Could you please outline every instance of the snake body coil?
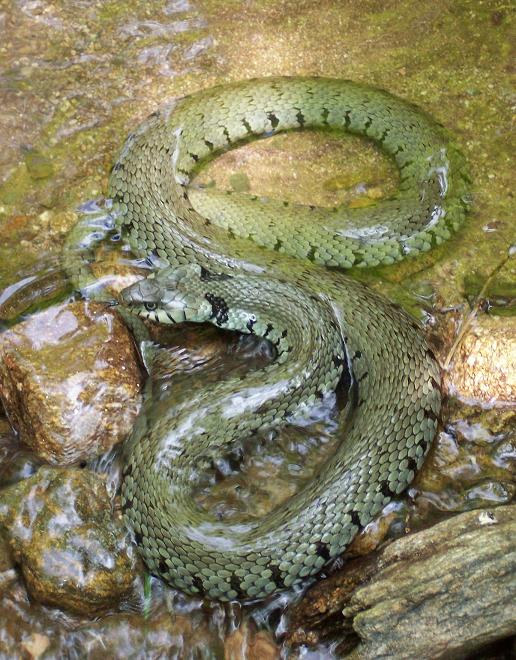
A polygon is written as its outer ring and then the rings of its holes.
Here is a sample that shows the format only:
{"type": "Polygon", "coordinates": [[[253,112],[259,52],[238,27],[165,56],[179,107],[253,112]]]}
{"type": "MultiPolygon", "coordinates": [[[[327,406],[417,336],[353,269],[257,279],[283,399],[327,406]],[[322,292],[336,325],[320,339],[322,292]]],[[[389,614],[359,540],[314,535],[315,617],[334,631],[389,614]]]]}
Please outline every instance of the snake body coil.
{"type": "Polygon", "coordinates": [[[231,84],[196,93],[149,117],[128,139],[113,168],[109,185],[119,226],[138,257],[152,255],[169,266],[122,292],[123,302],[139,315],[161,322],[210,322],[220,327],[267,338],[276,347],[276,359],[264,369],[207,386],[201,395],[159,415],[148,404],[144,432],[131,444],[124,470],[122,494],[124,513],[150,570],[181,590],[215,599],[260,598],[317,573],[331,559],[343,552],[358,530],[378,514],[391,497],[404,491],[421,465],[435,434],[440,407],[440,371],[414,320],[342,272],[325,268],[388,264],[430,248],[450,236],[464,217],[467,186],[461,157],[442,128],[417,108],[387,93],[350,82],[329,79],[275,78],[231,84]],[[369,208],[325,210],[261,201],[246,196],[209,193],[188,189],[189,175],[205,160],[248,139],[292,129],[321,127],[341,130],[370,138],[395,160],[401,175],[398,195],[369,208]],[[284,424],[322,398],[331,397],[345,370],[351,374],[357,388],[356,409],[333,456],[303,490],[256,523],[226,525],[195,506],[191,491],[197,475],[241,438],[284,424]]]}

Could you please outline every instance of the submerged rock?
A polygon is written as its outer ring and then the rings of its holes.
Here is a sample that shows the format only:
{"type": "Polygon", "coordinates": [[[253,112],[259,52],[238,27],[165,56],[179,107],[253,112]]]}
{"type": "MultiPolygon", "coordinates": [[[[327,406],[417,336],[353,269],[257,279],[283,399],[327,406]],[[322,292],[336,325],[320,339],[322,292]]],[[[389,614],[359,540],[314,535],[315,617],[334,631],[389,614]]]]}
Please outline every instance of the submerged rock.
{"type": "Polygon", "coordinates": [[[194,615],[183,615],[167,611],[153,614],[150,618],[134,613],[118,613],[82,627],[72,632],[62,631],[54,640],[44,656],[45,658],[68,657],[86,657],[92,660],[104,660],[108,658],[179,658],[184,659],[223,658],[222,642],[216,632],[203,621],[194,615]]]}
{"type": "MultiPolygon", "coordinates": [[[[424,657],[464,657],[493,642],[516,634],[514,603],[516,599],[516,553],[513,546],[516,533],[516,504],[496,508],[471,511],[444,521],[428,529],[397,540],[386,546],[376,557],[349,563],[341,574],[313,587],[290,615],[295,624],[301,622],[300,613],[306,616],[307,627],[314,626],[313,630],[295,630],[290,637],[290,643],[312,643],[338,628],[349,633],[352,626],[356,641],[361,640],[348,657],[358,659],[385,657],[407,658],[424,657]]],[[[348,637],[340,652],[349,652],[352,637],[348,637]]]]}
{"type": "Polygon", "coordinates": [[[0,529],[4,530],[15,562],[20,566],[30,596],[38,602],[80,614],[93,616],[117,606],[131,591],[135,577],[137,561],[121,519],[113,515],[111,500],[104,479],[97,474],[86,470],[49,468],[43,467],[33,476],[0,491],[0,529]]]}
{"type": "Polygon", "coordinates": [[[50,158],[36,149],[28,148],[24,148],[24,158],[26,167],[29,174],[33,180],[38,180],[50,178],[54,173],[54,168],[50,158]]]}
{"type": "Polygon", "coordinates": [[[448,378],[448,385],[451,393],[469,401],[476,401],[488,404],[493,403],[500,405],[514,404],[516,400],[516,317],[493,317],[483,315],[476,319],[472,328],[462,341],[454,358],[454,367],[448,378]]]}
{"type": "Polygon", "coordinates": [[[12,425],[19,433],[20,439],[48,463],[67,465],[92,458],[104,452],[124,438],[130,430],[139,411],[141,378],[135,349],[129,333],[114,313],[101,304],[76,302],[51,308],[32,316],[0,336],[0,396],[12,425]]]}
{"type": "Polygon", "coordinates": [[[265,631],[257,631],[247,623],[244,623],[226,637],[224,647],[224,660],[240,660],[245,657],[248,660],[278,660],[281,656],[279,647],[274,641],[269,633],[265,631]]]}
{"type": "Polygon", "coordinates": [[[447,422],[443,430],[437,435],[427,459],[409,490],[414,506],[411,511],[408,527],[414,529],[440,518],[445,513],[457,513],[476,508],[482,508],[510,503],[516,494],[516,483],[514,476],[516,461],[516,410],[496,408],[488,410],[460,405],[455,401],[450,401],[446,404],[444,416],[447,422]]]}
{"type": "Polygon", "coordinates": [[[22,584],[16,581],[6,587],[2,586],[0,590],[2,597],[0,603],[0,618],[2,625],[0,640],[0,657],[12,660],[30,660],[41,657],[50,644],[51,639],[55,633],[54,626],[49,620],[42,608],[30,601],[22,584]]]}

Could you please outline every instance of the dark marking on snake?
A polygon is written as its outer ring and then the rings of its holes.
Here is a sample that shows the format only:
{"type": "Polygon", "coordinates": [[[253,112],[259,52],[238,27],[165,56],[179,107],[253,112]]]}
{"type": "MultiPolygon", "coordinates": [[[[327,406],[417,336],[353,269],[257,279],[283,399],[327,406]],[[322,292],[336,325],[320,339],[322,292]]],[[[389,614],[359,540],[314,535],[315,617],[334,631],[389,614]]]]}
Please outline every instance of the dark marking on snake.
{"type": "Polygon", "coordinates": [[[201,595],[205,595],[205,589],[202,580],[199,576],[194,576],[192,579],[192,583],[193,585],[198,591],[201,595]]]}
{"type": "Polygon", "coordinates": [[[389,482],[385,480],[386,481],[382,481],[379,485],[379,492],[380,492],[385,496],[390,498],[394,496],[396,494],[394,490],[393,492],[390,487],[389,482]]]}
{"type": "Polygon", "coordinates": [[[269,567],[272,573],[272,578],[275,584],[280,588],[284,586],[284,582],[280,568],[275,564],[271,564],[269,567]]]}
{"type": "Polygon", "coordinates": [[[271,124],[273,129],[274,129],[278,126],[279,122],[279,120],[277,116],[272,112],[267,112],[266,115],[271,124]]]}
{"type": "Polygon", "coordinates": [[[210,303],[212,308],[211,313],[211,318],[215,318],[217,325],[221,325],[228,320],[228,314],[229,308],[227,304],[224,299],[208,292],[205,296],[206,300],[210,303]]]}
{"type": "Polygon", "coordinates": [[[232,589],[236,592],[238,596],[243,597],[245,596],[245,591],[242,589],[241,584],[241,580],[234,574],[232,574],[230,580],[230,585],[232,589]]]}
{"type": "Polygon", "coordinates": [[[407,461],[408,467],[408,469],[416,473],[418,469],[418,465],[415,459],[411,457],[408,457],[407,461]]]}
{"type": "Polygon", "coordinates": [[[242,118],[242,123],[248,134],[252,136],[253,132],[252,128],[250,124],[246,118],[242,118]]]}
{"type": "Polygon", "coordinates": [[[327,544],[322,541],[318,541],[315,545],[316,545],[316,554],[326,560],[329,560],[331,556],[328,544],[327,544]]]}

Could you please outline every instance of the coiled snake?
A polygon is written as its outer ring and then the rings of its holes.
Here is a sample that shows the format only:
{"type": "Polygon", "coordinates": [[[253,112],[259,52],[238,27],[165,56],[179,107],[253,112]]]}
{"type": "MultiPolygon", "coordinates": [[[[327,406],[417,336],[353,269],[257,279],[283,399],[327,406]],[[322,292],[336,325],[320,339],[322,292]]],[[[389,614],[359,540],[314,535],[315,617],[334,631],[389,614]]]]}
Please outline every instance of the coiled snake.
{"type": "Polygon", "coordinates": [[[276,359],[263,369],[206,386],[202,395],[158,416],[147,411],[146,430],[132,443],[125,463],[122,497],[125,519],[131,526],[149,570],[183,591],[220,600],[261,598],[317,573],[331,559],[342,553],[359,529],[376,516],[390,499],[404,490],[422,464],[436,430],[441,401],[439,368],[415,321],[358,282],[333,269],[391,263],[426,250],[448,238],[465,216],[467,187],[462,158],[441,126],[415,107],[387,93],[347,81],[317,78],[271,78],[230,84],[195,93],[150,116],[126,141],[113,167],[109,187],[116,223],[137,256],[157,258],[166,267],[122,292],[122,304],[140,316],[163,323],[199,322],[266,338],[276,349],[276,359]],[[399,193],[371,208],[315,209],[187,188],[191,172],[209,158],[246,140],[293,129],[329,127],[371,139],[395,160],[400,172],[399,193]],[[196,507],[192,494],[196,475],[240,439],[287,422],[334,392],[344,372],[351,374],[356,387],[356,408],[337,450],[305,488],[256,523],[234,525],[222,523],[196,507]]]}

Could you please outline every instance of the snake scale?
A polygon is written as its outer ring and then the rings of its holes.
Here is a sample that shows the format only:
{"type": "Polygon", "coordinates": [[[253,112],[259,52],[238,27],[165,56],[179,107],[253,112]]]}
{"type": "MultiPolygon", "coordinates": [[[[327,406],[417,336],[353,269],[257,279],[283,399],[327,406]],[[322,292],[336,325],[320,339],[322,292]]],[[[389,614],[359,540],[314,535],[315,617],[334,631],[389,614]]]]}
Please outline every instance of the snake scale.
{"type": "Polygon", "coordinates": [[[150,571],[183,591],[218,600],[262,598],[314,575],[345,550],[357,531],[373,519],[390,499],[404,490],[420,468],[436,431],[441,402],[439,368],[414,319],[342,272],[342,268],[389,264],[431,248],[449,237],[464,218],[468,185],[462,156],[441,126],[414,106],[386,92],[351,82],[333,79],[284,77],[244,81],[204,90],[178,100],[151,116],[127,139],[113,167],[108,188],[117,225],[137,256],[154,259],[161,268],[121,293],[122,305],[141,317],[163,323],[200,322],[265,338],[275,347],[275,359],[264,368],[207,385],[200,396],[159,414],[148,404],[143,433],[128,447],[121,488],[124,514],[150,571]],[[368,138],[394,159],[401,175],[397,195],[366,208],[321,209],[189,188],[192,172],[219,153],[251,139],[300,128],[336,129],[368,138]],[[354,410],[335,451],[306,487],[258,521],[239,525],[222,522],[196,506],[192,493],[198,476],[238,440],[289,423],[332,395],[345,374],[350,374],[355,388],[354,410]]]}

